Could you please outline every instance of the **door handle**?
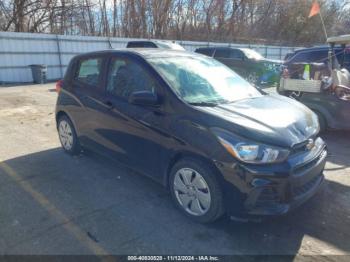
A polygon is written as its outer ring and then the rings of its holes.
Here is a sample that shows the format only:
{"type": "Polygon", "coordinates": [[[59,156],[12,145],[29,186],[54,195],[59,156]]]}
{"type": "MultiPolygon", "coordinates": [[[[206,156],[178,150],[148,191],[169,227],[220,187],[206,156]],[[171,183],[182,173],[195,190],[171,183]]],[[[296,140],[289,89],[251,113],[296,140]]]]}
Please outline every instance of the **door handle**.
{"type": "Polygon", "coordinates": [[[107,101],[104,103],[106,107],[110,110],[112,110],[114,107],[112,102],[111,101],[107,101]]]}

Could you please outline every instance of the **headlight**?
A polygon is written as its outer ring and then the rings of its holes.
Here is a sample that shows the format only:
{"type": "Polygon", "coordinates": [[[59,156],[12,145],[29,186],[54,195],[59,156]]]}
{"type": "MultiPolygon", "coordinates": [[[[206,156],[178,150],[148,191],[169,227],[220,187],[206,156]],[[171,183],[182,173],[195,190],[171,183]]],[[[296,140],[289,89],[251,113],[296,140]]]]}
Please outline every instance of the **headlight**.
{"type": "Polygon", "coordinates": [[[249,163],[262,164],[274,163],[281,162],[287,159],[289,152],[288,150],[255,142],[249,141],[245,139],[223,130],[214,128],[213,130],[217,137],[219,141],[228,152],[234,157],[238,159],[243,162],[249,163]]]}

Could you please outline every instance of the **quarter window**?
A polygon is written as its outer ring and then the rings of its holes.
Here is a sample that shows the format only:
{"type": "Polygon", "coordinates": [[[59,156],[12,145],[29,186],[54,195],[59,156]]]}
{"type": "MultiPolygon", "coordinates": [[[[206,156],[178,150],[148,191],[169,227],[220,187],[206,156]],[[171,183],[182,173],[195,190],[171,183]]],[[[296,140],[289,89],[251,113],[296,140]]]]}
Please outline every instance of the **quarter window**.
{"type": "Polygon", "coordinates": [[[97,86],[98,84],[101,70],[102,62],[102,58],[90,58],[92,59],[88,59],[82,60],[80,61],[79,68],[77,72],[76,79],[80,82],[87,84],[91,86],[97,86]]]}
{"type": "Polygon", "coordinates": [[[107,91],[112,94],[127,100],[132,92],[139,91],[150,91],[155,92],[156,86],[156,82],[152,76],[146,71],[144,67],[128,59],[121,58],[117,58],[112,60],[108,76],[107,91]]]}

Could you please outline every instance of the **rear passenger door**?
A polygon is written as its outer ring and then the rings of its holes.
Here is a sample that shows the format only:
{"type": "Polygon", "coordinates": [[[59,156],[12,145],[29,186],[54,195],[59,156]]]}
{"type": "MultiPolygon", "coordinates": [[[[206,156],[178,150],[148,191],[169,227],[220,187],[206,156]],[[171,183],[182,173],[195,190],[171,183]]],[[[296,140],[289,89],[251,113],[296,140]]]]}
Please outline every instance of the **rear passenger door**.
{"type": "Polygon", "coordinates": [[[103,72],[106,65],[106,58],[102,55],[96,55],[94,56],[82,57],[77,62],[75,72],[72,83],[72,93],[75,98],[78,105],[70,110],[77,129],[80,141],[83,145],[90,146],[94,146],[96,143],[96,135],[95,131],[99,125],[99,121],[103,107],[102,103],[104,91],[103,88],[103,72]]]}

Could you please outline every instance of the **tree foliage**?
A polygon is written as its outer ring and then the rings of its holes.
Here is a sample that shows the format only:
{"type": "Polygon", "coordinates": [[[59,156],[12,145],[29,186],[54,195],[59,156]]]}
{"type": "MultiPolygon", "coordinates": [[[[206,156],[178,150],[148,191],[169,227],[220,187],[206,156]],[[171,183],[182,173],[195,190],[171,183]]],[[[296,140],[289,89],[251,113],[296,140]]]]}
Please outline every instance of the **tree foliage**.
{"type": "MultiPolygon", "coordinates": [[[[209,41],[241,42],[248,43],[275,43],[287,45],[305,45],[324,42],[325,38],[319,16],[307,18],[313,0],[0,0],[0,31],[38,32],[58,34],[133,37],[209,41]]],[[[350,33],[350,0],[318,0],[327,30],[328,35],[350,33]]]]}

